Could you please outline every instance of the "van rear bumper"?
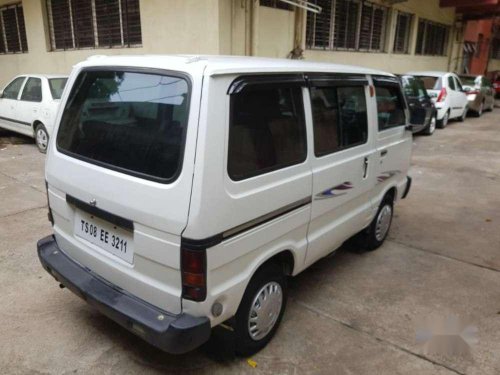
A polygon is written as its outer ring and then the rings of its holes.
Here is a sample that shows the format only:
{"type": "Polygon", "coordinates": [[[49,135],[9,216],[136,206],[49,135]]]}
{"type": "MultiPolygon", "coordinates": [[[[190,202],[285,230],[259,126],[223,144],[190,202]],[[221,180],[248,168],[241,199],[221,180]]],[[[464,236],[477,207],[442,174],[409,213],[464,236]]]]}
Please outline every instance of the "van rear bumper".
{"type": "Polygon", "coordinates": [[[54,236],[48,236],[38,241],[37,248],[39,258],[46,271],[50,274],[60,283],[82,298],[99,311],[122,326],[151,344],[167,352],[174,354],[185,353],[198,347],[209,339],[211,330],[210,322],[207,317],[196,317],[186,314],[173,315],[133,296],[128,294],[114,285],[107,282],[69,258],[58,246],[54,236]]]}

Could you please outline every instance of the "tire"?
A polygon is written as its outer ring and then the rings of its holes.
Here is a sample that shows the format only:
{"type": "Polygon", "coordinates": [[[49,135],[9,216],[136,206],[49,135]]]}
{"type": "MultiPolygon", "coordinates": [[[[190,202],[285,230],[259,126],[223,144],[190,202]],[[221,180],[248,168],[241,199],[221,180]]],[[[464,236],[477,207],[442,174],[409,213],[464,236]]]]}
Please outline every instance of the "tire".
{"type": "Polygon", "coordinates": [[[242,356],[249,356],[259,351],[267,345],[274,335],[281,321],[285,310],[287,297],[287,281],[282,268],[278,263],[270,263],[265,265],[255,273],[247,287],[235,317],[233,329],[235,333],[236,354],[242,356]],[[263,329],[259,330],[258,323],[259,315],[254,313],[259,311],[263,308],[265,313],[263,321],[261,318],[262,328],[263,329]],[[259,299],[259,296],[263,296],[268,293],[264,300],[259,299]],[[255,320],[251,322],[251,316],[255,320]],[[271,294],[273,299],[270,299],[271,294]],[[263,304],[267,301],[268,304],[263,304]]]}
{"type": "Polygon", "coordinates": [[[432,115],[430,122],[426,129],[423,132],[423,134],[429,136],[433,134],[436,128],[436,126],[437,120],[435,115],[432,115]]]}
{"type": "Polygon", "coordinates": [[[484,105],[484,100],[480,105],[478,110],[475,113],[476,117],[481,117],[482,113],[483,115],[484,105]]]}
{"type": "Polygon", "coordinates": [[[468,107],[466,107],[468,106],[464,107],[464,110],[461,116],[457,118],[459,122],[464,122],[467,116],[468,111],[468,107]]]}
{"type": "Polygon", "coordinates": [[[48,144],[49,140],[49,136],[46,129],[43,124],[38,124],[35,128],[35,142],[37,146],[39,151],[42,153],[46,153],[47,151],[48,144]]]}
{"type": "Polygon", "coordinates": [[[448,125],[449,117],[449,111],[447,111],[444,115],[442,119],[437,121],[437,127],[443,129],[448,125]]]}
{"type": "Polygon", "coordinates": [[[363,235],[364,236],[365,250],[367,251],[371,251],[375,250],[381,246],[384,242],[389,232],[392,221],[393,213],[393,197],[390,195],[386,195],[382,201],[380,205],[376,215],[372,221],[370,225],[365,231],[363,235]],[[384,220],[385,224],[380,221],[384,220]],[[383,216],[385,219],[382,219],[383,216]],[[382,228],[379,226],[382,225],[382,228]]]}

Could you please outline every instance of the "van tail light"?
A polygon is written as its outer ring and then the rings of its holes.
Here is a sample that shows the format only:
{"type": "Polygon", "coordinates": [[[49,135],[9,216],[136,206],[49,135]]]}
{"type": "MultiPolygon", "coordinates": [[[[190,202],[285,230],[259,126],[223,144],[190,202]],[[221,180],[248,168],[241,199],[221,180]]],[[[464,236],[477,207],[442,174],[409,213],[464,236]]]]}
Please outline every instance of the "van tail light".
{"type": "Polygon", "coordinates": [[[440,92],[437,98],[437,102],[441,102],[445,100],[447,95],[447,90],[443,87],[440,91],[440,92]]]}
{"type": "Polygon", "coordinates": [[[207,291],[206,282],[206,249],[189,249],[181,244],[181,264],[182,286],[182,298],[199,302],[205,300],[207,291]]]}

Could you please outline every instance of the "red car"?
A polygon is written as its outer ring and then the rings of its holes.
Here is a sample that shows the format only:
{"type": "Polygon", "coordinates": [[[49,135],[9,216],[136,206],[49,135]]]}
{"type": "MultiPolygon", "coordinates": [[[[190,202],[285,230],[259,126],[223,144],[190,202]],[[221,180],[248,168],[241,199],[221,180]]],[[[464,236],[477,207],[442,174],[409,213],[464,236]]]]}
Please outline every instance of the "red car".
{"type": "Polygon", "coordinates": [[[495,96],[496,98],[500,98],[500,71],[498,71],[494,73],[492,77],[492,85],[495,92],[495,96]]]}

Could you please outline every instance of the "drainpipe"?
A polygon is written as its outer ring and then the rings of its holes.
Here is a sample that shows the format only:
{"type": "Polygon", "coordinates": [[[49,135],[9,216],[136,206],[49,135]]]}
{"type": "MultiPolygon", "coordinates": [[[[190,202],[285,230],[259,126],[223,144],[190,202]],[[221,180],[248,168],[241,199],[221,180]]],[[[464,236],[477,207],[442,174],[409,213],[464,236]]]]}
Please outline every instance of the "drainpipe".
{"type": "Polygon", "coordinates": [[[304,59],[303,53],[304,43],[304,20],[305,10],[297,7],[295,11],[294,24],[294,37],[293,48],[288,55],[289,58],[296,59],[304,59]]]}
{"type": "Polygon", "coordinates": [[[253,26],[253,0],[243,0],[245,9],[245,56],[251,56],[253,51],[252,52],[253,34],[252,36],[253,29],[252,24],[253,26]]]}

